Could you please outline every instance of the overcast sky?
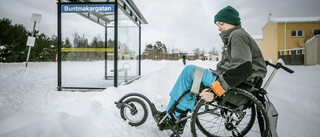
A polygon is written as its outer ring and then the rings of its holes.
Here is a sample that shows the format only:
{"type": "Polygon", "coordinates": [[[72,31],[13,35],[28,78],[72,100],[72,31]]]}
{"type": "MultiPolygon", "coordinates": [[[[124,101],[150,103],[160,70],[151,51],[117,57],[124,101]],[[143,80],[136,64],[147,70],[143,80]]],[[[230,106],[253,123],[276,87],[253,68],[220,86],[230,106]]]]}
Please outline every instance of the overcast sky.
{"type": "MultiPolygon", "coordinates": [[[[262,28],[267,22],[269,13],[272,13],[274,18],[285,17],[309,17],[320,16],[320,0],[133,0],[149,24],[142,24],[142,51],[148,43],[154,44],[157,40],[163,42],[167,47],[171,49],[175,48],[185,52],[190,52],[194,49],[199,48],[202,50],[209,51],[214,47],[221,50],[222,44],[217,28],[214,24],[213,19],[214,15],[221,9],[229,5],[231,5],[239,11],[242,25],[250,35],[262,35],[262,28]]],[[[22,24],[30,31],[32,31],[33,24],[30,20],[33,13],[43,14],[41,22],[37,24],[36,29],[49,36],[57,34],[57,7],[56,0],[0,0],[0,18],[9,18],[15,24],[22,24]]],[[[100,36],[104,34],[104,30],[100,28],[96,28],[97,25],[84,19],[79,22],[79,17],[74,17],[74,22],[69,20],[69,24],[78,23],[87,24],[81,27],[82,31],[78,32],[80,35],[85,34],[86,37],[100,36]]],[[[73,31],[77,31],[75,28],[73,31]]]]}

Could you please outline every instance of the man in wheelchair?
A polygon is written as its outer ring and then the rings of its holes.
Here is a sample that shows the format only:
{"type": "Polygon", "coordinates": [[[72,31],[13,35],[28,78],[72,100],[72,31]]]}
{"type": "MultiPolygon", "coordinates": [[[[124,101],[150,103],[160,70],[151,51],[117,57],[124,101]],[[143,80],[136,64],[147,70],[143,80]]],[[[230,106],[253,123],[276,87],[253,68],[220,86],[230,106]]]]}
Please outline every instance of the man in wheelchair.
{"type": "MultiPolygon", "coordinates": [[[[219,11],[214,18],[214,22],[217,26],[220,32],[220,36],[224,44],[222,55],[222,60],[217,65],[216,70],[203,69],[194,65],[189,65],[185,67],[183,71],[182,71],[170,93],[170,97],[171,97],[166,110],[165,115],[185,91],[192,90],[184,96],[174,110],[176,116],[184,117],[188,111],[192,111],[196,102],[195,94],[199,95],[199,97],[207,102],[210,102],[215,99],[218,98],[233,87],[237,87],[245,81],[253,82],[256,77],[264,78],[267,71],[265,62],[261,52],[258,46],[251,36],[241,27],[241,23],[238,11],[231,6],[227,6],[219,11]],[[199,87],[201,84],[207,87],[199,94],[199,87]],[[212,89],[212,92],[207,92],[208,88],[212,89]]],[[[159,126],[163,129],[170,129],[174,124],[169,115],[159,126]]],[[[182,133],[186,121],[181,121],[179,129],[182,133]]]]}

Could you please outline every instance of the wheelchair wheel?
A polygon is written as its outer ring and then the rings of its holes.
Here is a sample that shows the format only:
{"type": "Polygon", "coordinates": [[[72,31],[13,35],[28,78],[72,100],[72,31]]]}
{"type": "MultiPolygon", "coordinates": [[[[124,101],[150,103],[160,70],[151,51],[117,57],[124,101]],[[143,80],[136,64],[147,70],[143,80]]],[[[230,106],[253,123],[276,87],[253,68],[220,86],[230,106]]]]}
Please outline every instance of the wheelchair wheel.
{"type": "Polygon", "coordinates": [[[130,125],[133,126],[138,126],[142,124],[146,121],[148,114],[148,112],[145,103],[141,100],[137,98],[130,98],[124,101],[125,105],[125,106],[120,109],[120,112],[122,119],[127,120],[128,120],[130,125]]]}
{"type": "Polygon", "coordinates": [[[222,136],[226,137],[230,136],[234,136],[238,137],[243,136],[260,136],[267,137],[269,133],[269,122],[266,111],[260,101],[250,93],[244,90],[240,89],[229,91],[224,94],[231,94],[248,98],[249,102],[242,106],[236,107],[229,105],[218,105],[218,102],[208,103],[201,99],[196,105],[193,112],[191,120],[191,131],[194,136],[208,136],[213,137],[222,136]],[[255,118],[259,115],[259,120],[255,118]]]}

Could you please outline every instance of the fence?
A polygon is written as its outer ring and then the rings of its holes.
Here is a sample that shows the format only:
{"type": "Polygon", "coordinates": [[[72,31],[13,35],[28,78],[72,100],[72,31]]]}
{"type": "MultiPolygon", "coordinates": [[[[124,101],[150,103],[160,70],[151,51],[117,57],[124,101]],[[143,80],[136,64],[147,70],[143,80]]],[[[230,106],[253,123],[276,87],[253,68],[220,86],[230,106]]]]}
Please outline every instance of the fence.
{"type": "Polygon", "coordinates": [[[279,60],[281,58],[284,62],[285,64],[290,65],[304,65],[304,48],[301,48],[299,49],[282,50],[280,51],[278,53],[279,60]]]}

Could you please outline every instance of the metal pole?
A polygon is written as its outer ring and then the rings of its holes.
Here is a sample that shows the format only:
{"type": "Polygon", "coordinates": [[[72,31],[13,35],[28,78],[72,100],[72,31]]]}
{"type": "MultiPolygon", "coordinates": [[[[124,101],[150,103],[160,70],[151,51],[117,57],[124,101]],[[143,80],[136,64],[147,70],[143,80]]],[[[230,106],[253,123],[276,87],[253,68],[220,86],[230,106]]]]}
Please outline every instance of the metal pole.
{"type": "Polygon", "coordinates": [[[141,22],[139,25],[139,58],[138,56],[139,62],[139,74],[137,75],[141,76],[141,22]]]}
{"type": "Polygon", "coordinates": [[[57,70],[58,68],[57,74],[58,72],[58,79],[57,83],[58,82],[57,84],[58,88],[57,86],[58,91],[61,91],[62,87],[62,82],[61,78],[62,80],[61,73],[62,73],[61,70],[61,54],[62,56],[61,51],[61,40],[62,42],[61,38],[62,40],[61,36],[62,38],[61,33],[61,0],[59,0],[57,6],[57,10],[58,8],[57,13],[58,14],[57,17],[58,18],[57,21],[58,26],[57,28],[58,42],[57,46],[58,50],[58,63],[57,68],[58,66],[57,70]]]}
{"type": "MultiPolygon", "coordinates": [[[[30,54],[31,50],[31,46],[29,46],[29,48],[26,62],[26,67],[27,67],[30,54]]],[[[36,22],[35,20],[33,28],[32,37],[34,37],[35,28],[36,24],[36,22]]]]}
{"type": "Polygon", "coordinates": [[[118,0],[115,0],[115,4],[114,8],[115,6],[114,17],[115,19],[114,20],[115,24],[114,22],[114,87],[118,87],[118,0]]]}
{"type": "Polygon", "coordinates": [[[318,48],[317,50],[318,43],[317,36],[315,36],[315,65],[319,64],[318,63],[318,59],[317,61],[318,56],[317,52],[318,54],[318,48]]]}
{"type": "Polygon", "coordinates": [[[287,50],[286,45],[286,34],[287,22],[285,22],[285,26],[284,35],[284,50],[287,50]]]}
{"type": "MultiPolygon", "coordinates": [[[[107,51],[103,54],[105,54],[105,79],[108,79],[107,71],[108,72],[107,70],[108,66],[107,59],[108,61],[108,54],[107,56],[108,52],[107,51]]],[[[105,24],[105,41],[104,39],[105,43],[105,49],[109,48],[108,47],[107,45],[108,41],[107,30],[108,32],[107,23],[106,21],[105,24]]]]}
{"type": "Polygon", "coordinates": [[[277,71],[276,67],[271,74],[263,88],[264,89],[266,90],[272,80],[275,75],[277,71]]]}

